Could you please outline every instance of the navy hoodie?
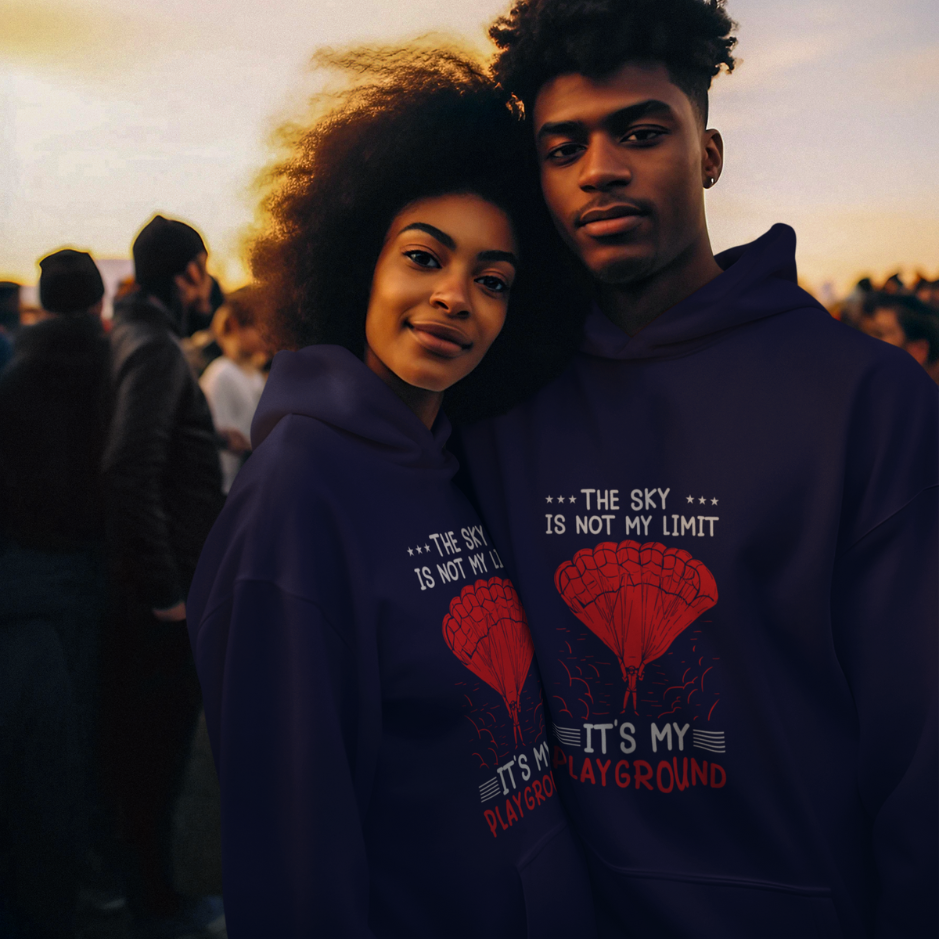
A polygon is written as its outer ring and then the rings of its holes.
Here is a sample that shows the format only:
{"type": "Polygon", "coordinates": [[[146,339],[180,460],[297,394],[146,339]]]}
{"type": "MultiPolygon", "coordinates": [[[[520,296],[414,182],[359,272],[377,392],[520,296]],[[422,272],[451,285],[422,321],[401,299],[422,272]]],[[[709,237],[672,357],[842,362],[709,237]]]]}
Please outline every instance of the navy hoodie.
{"type": "Polygon", "coordinates": [[[231,938],[325,936],[532,937],[594,934],[592,903],[581,851],[570,832],[552,779],[540,682],[524,612],[491,537],[452,480],[457,463],[444,449],[450,426],[442,414],[430,431],[385,384],[351,353],[335,345],[278,353],[251,429],[255,451],[239,475],[201,557],[188,605],[189,625],[222,794],[223,871],[227,922],[231,938]]]}
{"type": "Polygon", "coordinates": [[[555,778],[587,851],[603,935],[657,936],[935,936],[937,932],[937,389],[909,354],[839,325],[796,282],[794,231],[779,224],[758,240],[717,258],[725,272],[630,338],[596,310],[587,320],[585,343],[568,370],[531,400],[504,416],[468,427],[462,438],[480,507],[527,607],[549,710],[555,778]]]}

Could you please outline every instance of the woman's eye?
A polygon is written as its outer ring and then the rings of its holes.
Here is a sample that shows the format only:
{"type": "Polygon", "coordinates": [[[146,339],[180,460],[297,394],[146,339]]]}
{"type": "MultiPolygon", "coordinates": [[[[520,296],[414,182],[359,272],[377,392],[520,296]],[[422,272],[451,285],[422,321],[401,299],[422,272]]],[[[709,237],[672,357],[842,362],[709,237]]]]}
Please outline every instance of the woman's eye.
{"type": "Polygon", "coordinates": [[[403,253],[418,266],[429,268],[440,268],[441,266],[439,262],[431,253],[420,250],[411,250],[403,253]]]}
{"type": "Polygon", "coordinates": [[[509,291],[509,284],[502,279],[493,275],[484,275],[475,281],[487,289],[499,293],[504,293],[509,291]]]}

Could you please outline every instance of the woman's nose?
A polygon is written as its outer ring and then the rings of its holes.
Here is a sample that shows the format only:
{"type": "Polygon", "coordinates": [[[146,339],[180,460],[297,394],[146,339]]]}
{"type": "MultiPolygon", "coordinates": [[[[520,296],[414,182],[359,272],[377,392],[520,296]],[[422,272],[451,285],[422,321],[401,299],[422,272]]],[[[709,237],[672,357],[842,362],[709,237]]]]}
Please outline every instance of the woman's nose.
{"type": "Polygon", "coordinates": [[[431,305],[452,317],[465,318],[471,314],[470,292],[464,278],[457,276],[450,276],[440,282],[432,294],[430,299],[431,305]]]}

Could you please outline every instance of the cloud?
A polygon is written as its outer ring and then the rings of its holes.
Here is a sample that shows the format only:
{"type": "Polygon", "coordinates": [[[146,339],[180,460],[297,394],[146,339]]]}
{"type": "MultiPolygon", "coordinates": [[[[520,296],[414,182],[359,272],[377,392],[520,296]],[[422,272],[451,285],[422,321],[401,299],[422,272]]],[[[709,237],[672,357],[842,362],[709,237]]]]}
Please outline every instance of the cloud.
{"type": "Polygon", "coordinates": [[[862,79],[878,96],[883,101],[889,103],[911,103],[928,98],[933,105],[939,88],[939,41],[919,48],[906,48],[868,60],[863,69],[862,79]]]}
{"type": "Polygon", "coordinates": [[[146,55],[152,56],[167,29],[162,23],[143,19],[137,14],[132,15],[98,6],[79,7],[54,0],[0,0],[0,61],[30,70],[91,78],[110,78],[132,67],[136,58],[146,55]]]}

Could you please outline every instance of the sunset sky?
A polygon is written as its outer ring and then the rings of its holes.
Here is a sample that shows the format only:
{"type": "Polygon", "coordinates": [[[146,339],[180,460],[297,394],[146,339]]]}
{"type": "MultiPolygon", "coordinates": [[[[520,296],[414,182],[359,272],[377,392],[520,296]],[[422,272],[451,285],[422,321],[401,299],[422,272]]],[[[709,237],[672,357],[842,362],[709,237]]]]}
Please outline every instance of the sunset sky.
{"type": "MultiPolygon", "coordinates": [[[[299,114],[317,79],[306,65],[316,47],[365,41],[396,42],[429,32],[451,33],[485,50],[484,26],[507,5],[503,0],[207,0],[196,4],[173,0],[0,0],[0,277],[35,282],[37,258],[65,244],[89,249],[98,257],[127,257],[134,234],[155,210],[188,220],[204,231],[215,270],[227,288],[244,282],[240,245],[255,208],[254,180],[271,155],[271,134],[284,120],[299,114]]],[[[726,150],[725,174],[707,197],[714,250],[755,238],[777,220],[792,224],[798,233],[800,274],[815,289],[830,280],[842,292],[862,273],[882,276],[898,268],[939,276],[939,18],[934,0],[729,0],[728,11],[740,23],[738,54],[743,61],[733,75],[718,77],[712,89],[711,124],[723,132],[726,150]]]]}

